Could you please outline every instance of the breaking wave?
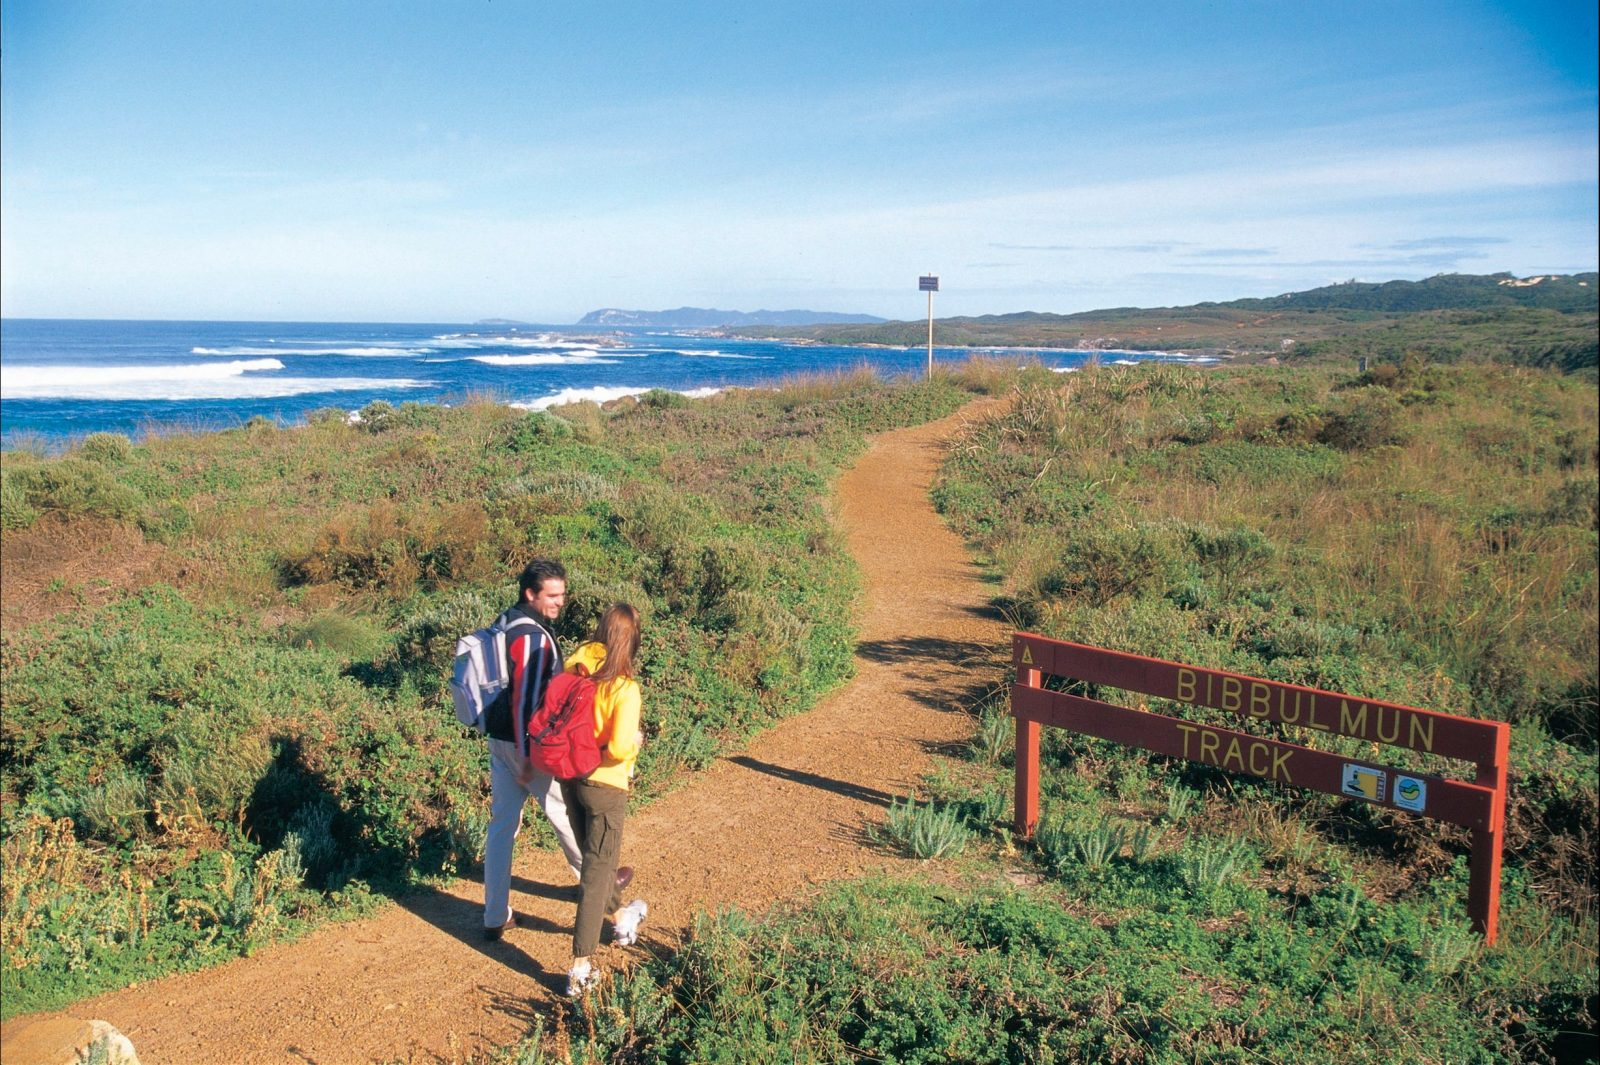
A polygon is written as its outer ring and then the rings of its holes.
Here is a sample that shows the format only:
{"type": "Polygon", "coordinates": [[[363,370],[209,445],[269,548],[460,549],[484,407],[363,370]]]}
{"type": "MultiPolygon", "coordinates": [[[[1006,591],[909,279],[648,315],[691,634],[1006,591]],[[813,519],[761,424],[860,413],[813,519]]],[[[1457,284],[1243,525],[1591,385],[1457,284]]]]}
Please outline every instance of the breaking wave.
{"type": "Polygon", "coordinates": [[[269,398],[328,392],[385,389],[410,389],[426,387],[427,382],[409,379],[339,378],[314,378],[278,376],[285,364],[274,357],[226,362],[156,365],[110,365],[88,366],[54,365],[0,365],[0,397],[9,400],[44,399],[88,399],[105,401],[188,400],[215,400],[269,398]]]}
{"type": "MultiPolygon", "coordinates": [[[[531,410],[543,410],[551,407],[581,402],[601,403],[628,396],[638,396],[655,389],[648,387],[620,386],[607,387],[563,389],[550,395],[528,402],[512,403],[513,407],[531,410]]],[[[684,390],[672,390],[690,398],[704,398],[718,393],[723,390],[714,386],[684,390]]]]}

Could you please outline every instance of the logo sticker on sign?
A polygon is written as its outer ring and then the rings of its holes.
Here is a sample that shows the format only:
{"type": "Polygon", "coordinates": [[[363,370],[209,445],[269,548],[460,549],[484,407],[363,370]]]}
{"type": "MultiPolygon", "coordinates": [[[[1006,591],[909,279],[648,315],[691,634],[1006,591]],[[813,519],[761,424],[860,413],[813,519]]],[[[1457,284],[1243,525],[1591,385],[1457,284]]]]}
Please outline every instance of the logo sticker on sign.
{"type": "Polygon", "coordinates": [[[1426,781],[1408,776],[1397,776],[1394,788],[1393,801],[1396,806],[1412,812],[1423,812],[1426,804],[1426,781]]]}
{"type": "Polygon", "coordinates": [[[1385,802],[1386,772],[1352,764],[1344,764],[1341,789],[1344,794],[1377,802],[1385,802]]]}

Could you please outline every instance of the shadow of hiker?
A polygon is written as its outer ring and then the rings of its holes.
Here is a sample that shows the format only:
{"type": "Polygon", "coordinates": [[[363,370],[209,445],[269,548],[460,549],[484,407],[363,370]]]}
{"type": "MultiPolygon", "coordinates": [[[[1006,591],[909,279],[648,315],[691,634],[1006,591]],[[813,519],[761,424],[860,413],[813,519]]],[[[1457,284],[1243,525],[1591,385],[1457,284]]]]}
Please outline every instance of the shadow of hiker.
{"type": "Polygon", "coordinates": [[[824,790],[876,806],[887,807],[893,796],[872,788],[804,771],[791,769],[741,755],[730,757],[728,761],[754,771],[824,790]]]}
{"type": "MultiPolygon", "coordinates": [[[[484,939],[482,894],[475,899],[465,899],[436,887],[421,887],[392,897],[396,905],[481,954],[533,979],[554,993],[565,993],[565,973],[551,973],[528,952],[516,945],[514,932],[494,942],[484,939]]],[[[525,933],[558,935],[571,934],[570,924],[563,924],[518,909],[518,930],[525,933]]],[[[512,888],[527,894],[563,901],[574,897],[568,889],[515,876],[512,888]]]]}
{"type": "Polygon", "coordinates": [[[863,641],[857,645],[857,653],[868,660],[885,663],[933,662],[958,668],[968,662],[985,660],[992,655],[993,649],[980,642],[955,640],[934,636],[911,636],[863,641]]]}

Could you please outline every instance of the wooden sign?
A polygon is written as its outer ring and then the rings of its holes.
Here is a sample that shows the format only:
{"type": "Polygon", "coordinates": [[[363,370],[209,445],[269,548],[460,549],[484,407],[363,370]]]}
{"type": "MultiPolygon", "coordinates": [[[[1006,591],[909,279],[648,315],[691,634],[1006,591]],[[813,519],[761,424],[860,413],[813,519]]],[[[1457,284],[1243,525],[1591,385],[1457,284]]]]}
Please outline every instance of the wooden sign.
{"type": "Polygon", "coordinates": [[[1286,785],[1309,788],[1457,824],[1471,830],[1473,839],[1469,907],[1476,928],[1492,944],[1496,935],[1509,739],[1509,725],[1318,690],[1026,634],[1013,637],[1013,661],[1019,671],[1011,702],[1017,730],[1016,829],[1021,836],[1030,837],[1038,821],[1039,726],[1051,725],[1286,785]],[[1465,782],[1238,731],[1043,688],[1044,675],[1130,691],[1279,724],[1478,763],[1475,780],[1465,782]]]}

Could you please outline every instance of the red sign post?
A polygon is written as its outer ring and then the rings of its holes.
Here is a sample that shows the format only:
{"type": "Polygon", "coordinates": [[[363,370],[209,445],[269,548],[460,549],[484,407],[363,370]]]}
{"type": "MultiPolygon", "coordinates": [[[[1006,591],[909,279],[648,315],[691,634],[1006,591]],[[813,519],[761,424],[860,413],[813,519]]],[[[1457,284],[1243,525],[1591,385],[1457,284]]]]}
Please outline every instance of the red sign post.
{"type": "Polygon", "coordinates": [[[1012,655],[1019,674],[1011,695],[1016,727],[1016,831],[1031,837],[1039,818],[1039,726],[1055,726],[1248,775],[1366,801],[1460,825],[1472,831],[1469,907],[1474,926],[1490,945],[1496,938],[1509,745],[1509,725],[1371,700],[1025,634],[1015,634],[1012,655]],[[1471,783],[1379,764],[1299,745],[1049,690],[1042,685],[1043,676],[1067,678],[1274,722],[1477,763],[1476,777],[1471,783]]]}

